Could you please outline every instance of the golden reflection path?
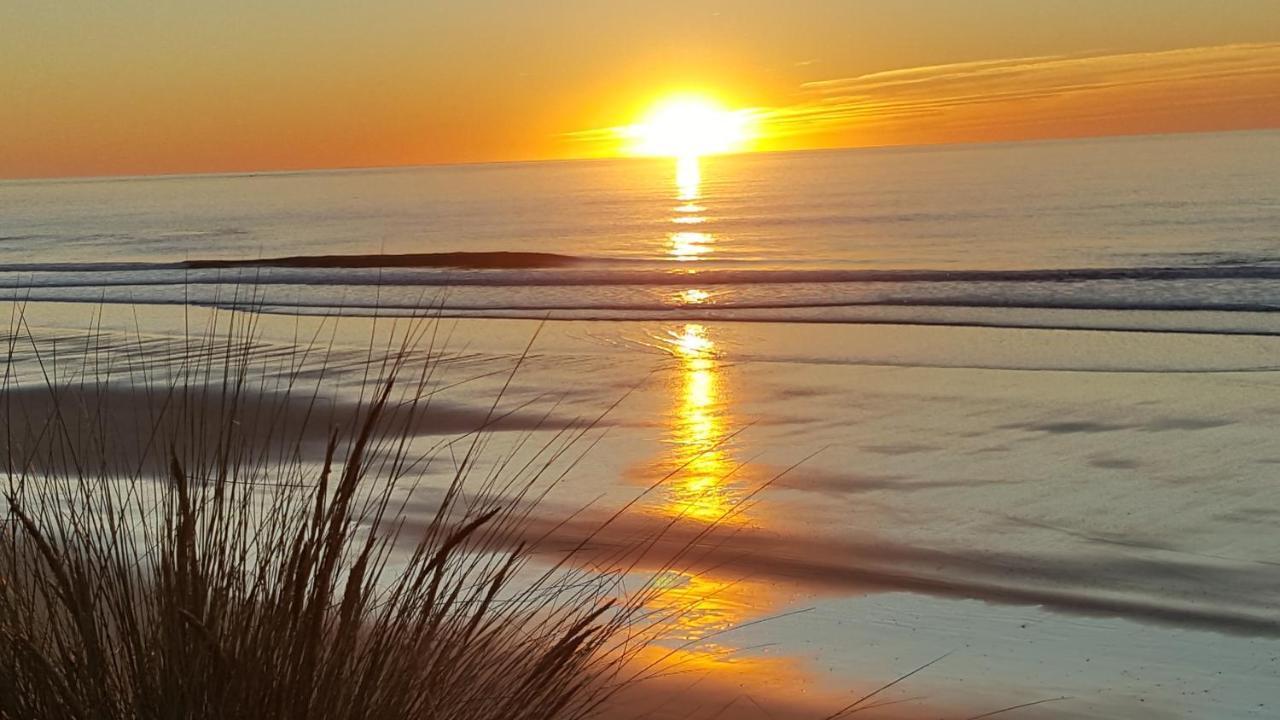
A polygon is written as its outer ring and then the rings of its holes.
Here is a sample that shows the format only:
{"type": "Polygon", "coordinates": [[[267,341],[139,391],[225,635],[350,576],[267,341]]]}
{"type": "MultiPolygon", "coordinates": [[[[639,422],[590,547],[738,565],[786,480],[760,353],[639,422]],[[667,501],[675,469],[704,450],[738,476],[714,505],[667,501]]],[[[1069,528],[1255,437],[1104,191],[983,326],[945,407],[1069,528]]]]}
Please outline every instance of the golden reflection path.
{"type": "Polygon", "coordinates": [[[728,672],[735,682],[747,680],[765,686],[781,682],[780,689],[796,686],[804,675],[794,657],[765,655],[744,649],[734,640],[733,629],[752,619],[757,618],[782,601],[774,587],[744,580],[729,580],[706,573],[687,573],[671,571],[656,580],[661,591],[652,607],[658,613],[669,613],[671,620],[660,645],[650,649],[658,655],[669,654],[662,665],[674,670],[693,671],[728,672]]]}
{"type": "MultiPolygon", "coordinates": [[[[729,523],[741,517],[737,506],[743,492],[733,479],[735,468],[727,447],[730,433],[726,398],[719,371],[717,349],[706,327],[695,322],[671,330],[661,339],[679,362],[678,389],[678,401],[671,414],[668,442],[675,450],[669,461],[675,474],[669,482],[664,510],[667,514],[705,522],[729,523]]],[[[700,225],[706,221],[702,201],[700,160],[696,155],[676,159],[675,183],[679,204],[671,221],[680,226],[700,225]]],[[[714,253],[714,238],[709,232],[681,230],[670,233],[668,254],[675,260],[694,262],[714,253]]],[[[689,287],[675,291],[673,301],[680,306],[700,305],[715,301],[710,291],[701,288],[689,287]]]]}
{"type": "Polygon", "coordinates": [[[731,433],[728,399],[719,370],[716,346],[704,325],[689,322],[677,330],[670,330],[663,339],[679,362],[676,379],[671,383],[676,392],[676,402],[670,414],[667,441],[673,452],[667,462],[673,474],[666,484],[663,512],[670,516],[710,523],[732,524],[744,521],[740,503],[746,491],[737,475],[738,465],[730,455],[731,433]]]}
{"type": "Polygon", "coordinates": [[[678,190],[678,199],[689,202],[699,199],[701,182],[701,172],[700,159],[695,155],[677,157],[676,164],[676,182],[678,190]]]}
{"type": "MultiPolygon", "coordinates": [[[[651,340],[676,359],[668,384],[672,401],[666,417],[663,452],[655,462],[645,464],[647,483],[653,471],[665,478],[655,504],[648,509],[666,518],[700,525],[739,526],[759,523],[755,510],[744,505],[758,481],[734,456],[734,435],[743,426],[733,413],[734,394],[713,329],[695,321],[670,326],[651,340]]],[[[746,647],[734,637],[734,629],[777,609],[790,601],[777,586],[712,571],[683,568],[662,570],[652,581],[659,592],[646,604],[663,619],[660,643],[642,652],[670,671],[707,671],[738,686],[747,683],[756,688],[775,688],[784,695],[803,684],[808,676],[797,657],[768,655],[746,647]]],[[[703,178],[698,155],[677,157],[675,171],[676,205],[672,208],[664,253],[668,259],[686,264],[677,271],[695,277],[701,262],[713,259],[717,244],[702,187],[703,178]]],[[[677,308],[713,304],[725,290],[686,284],[671,291],[670,303],[677,308]]]]}
{"type": "MultiPolygon", "coordinates": [[[[716,240],[714,234],[701,227],[709,221],[705,214],[706,207],[699,202],[702,198],[702,181],[701,162],[699,157],[693,155],[677,157],[675,173],[676,197],[679,204],[675,208],[671,222],[678,227],[668,234],[666,253],[671,259],[682,262],[706,260],[714,253],[716,240]]],[[[673,303],[679,306],[706,303],[710,298],[710,292],[697,288],[677,291],[672,299],[673,303]]]]}
{"type": "MultiPolygon", "coordinates": [[[[658,465],[671,475],[665,482],[658,511],[665,516],[698,523],[734,526],[750,521],[741,504],[750,490],[731,451],[734,428],[730,393],[721,374],[719,353],[706,325],[689,323],[668,330],[662,339],[678,362],[671,383],[674,403],[669,415],[666,439],[669,452],[658,465]]],[[[732,665],[737,673],[758,665],[758,659],[735,653],[728,631],[771,606],[771,590],[764,586],[704,572],[668,571],[657,580],[663,591],[657,603],[672,616],[667,638],[689,645],[680,655],[680,663],[711,669],[732,665]]]]}
{"type": "MultiPolygon", "coordinates": [[[[731,409],[732,395],[722,374],[720,351],[709,327],[692,321],[668,329],[657,340],[677,361],[670,385],[673,401],[668,416],[665,442],[668,450],[657,464],[659,471],[668,475],[657,511],[667,517],[707,524],[736,525],[751,521],[741,504],[750,490],[732,453],[732,434],[737,430],[731,409]]],[[[680,663],[712,669],[732,664],[736,674],[757,666],[777,675],[776,662],[734,652],[731,637],[724,637],[727,631],[770,607],[772,590],[759,584],[719,577],[709,573],[668,571],[656,581],[663,590],[657,602],[672,615],[669,639],[690,645],[680,652],[680,663]]],[[[699,159],[695,156],[677,159],[675,178],[677,203],[671,221],[677,228],[668,235],[667,255],[676,261],[693,262],[709,259],[715,250],[715,237],[706,230],[699,159]]],[[[680,306],[695,306],[715,301],[711,290],[689,286],[674,292],[673,302],[680,306]]]]}

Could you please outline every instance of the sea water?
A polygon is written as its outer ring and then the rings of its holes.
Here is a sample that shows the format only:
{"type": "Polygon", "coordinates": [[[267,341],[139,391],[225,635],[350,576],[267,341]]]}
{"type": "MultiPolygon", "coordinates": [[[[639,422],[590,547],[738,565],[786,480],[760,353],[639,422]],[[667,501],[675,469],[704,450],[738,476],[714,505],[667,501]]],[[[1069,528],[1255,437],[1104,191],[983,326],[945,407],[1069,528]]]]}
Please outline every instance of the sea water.
{"type": "MultiPolygon", "coordinates": [[[[4,297],[88,302],[246,304],[278,312],[412,313],[430,307],[454,315],[575,319],[663,319],[832,322],[1028,323],[1028,310],[1058,310],[1051,324],[1093,326],[1097,310],[1150,311],[1123,319],[1139,330],[1163,312],[1203,311],[1253,313],[1248,330],[1272,331],[1266,315],[1280,303],[1280,132],[1249,132],[964,146],[799,152],[688,159],[627,159],[257,174],[0,182],[0,292],[4,297]]],[[[1231,329],[1196,315],[1191,330],[1231,329]]]]}

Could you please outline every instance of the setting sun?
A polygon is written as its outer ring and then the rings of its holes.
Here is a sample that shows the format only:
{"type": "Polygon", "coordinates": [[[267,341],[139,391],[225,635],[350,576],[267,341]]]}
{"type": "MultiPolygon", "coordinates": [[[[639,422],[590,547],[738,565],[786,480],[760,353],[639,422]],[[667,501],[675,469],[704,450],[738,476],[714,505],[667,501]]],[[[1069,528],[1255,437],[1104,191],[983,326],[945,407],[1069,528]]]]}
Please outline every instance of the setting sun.
{"type": "Polygon", "coordinates": [[[632,143],[629,149],[634,154],[686,158],[743,150],[754,134],[751,112],[743,110],[734,111],[726,109],[713,100],[698,96],[679,96],[662,101],[653,107],[640,122],[625,129],[625,135],[632,143]]]}
{"type": "Polygon", "coordinates": [[[1004,718],[1011,720],[1280,720],[1280,108],[1280,0],[570,0],[206,1],[0,0],[0,314],[10,314],[0,408],[0,626],[0,720],[257,717],[290,720],[717,720],[1004,718]]]}

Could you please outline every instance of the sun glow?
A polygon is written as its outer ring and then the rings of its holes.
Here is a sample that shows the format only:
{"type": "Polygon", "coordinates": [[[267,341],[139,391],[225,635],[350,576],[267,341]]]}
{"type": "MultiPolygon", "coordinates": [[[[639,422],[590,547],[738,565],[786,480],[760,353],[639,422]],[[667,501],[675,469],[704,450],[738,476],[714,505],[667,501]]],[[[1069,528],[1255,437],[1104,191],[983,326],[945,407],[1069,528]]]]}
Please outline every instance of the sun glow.
{"type": "Polygon", "coordinates": [[[754,136],[752,116],[749,111],[730,111],[712,100],[698,96],[679,96],[659,102],[640,122],[625,129],[625,134],[631,141],[630,150],[633,154],[682,158],[696,158],[702,156],[743,150],[754,136]]]}

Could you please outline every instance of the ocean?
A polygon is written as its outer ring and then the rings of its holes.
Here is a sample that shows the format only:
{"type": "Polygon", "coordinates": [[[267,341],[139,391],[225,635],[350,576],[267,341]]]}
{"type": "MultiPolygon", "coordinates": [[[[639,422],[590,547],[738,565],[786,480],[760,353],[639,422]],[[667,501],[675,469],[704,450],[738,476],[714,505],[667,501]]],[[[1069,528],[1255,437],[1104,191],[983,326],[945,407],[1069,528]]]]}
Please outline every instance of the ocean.
{"type": "MultiPolygon", "coordinates": [[[[489,416],[501,391],[504,422],[485,443],[499,464],[586,422],[598,431],[542,509],[546,520],[635,501],[636,517],[613,542],[633,541],[676,519],[729,524],[699,572],[667,578],[691,603],[673,639],[725,694],[695,697],[652,717],[712,717],[727,699],[748,691],[764,717],[787,717],[787,702],[833,708],[945,654],[945,659],[884,695],[909,717],[968,717],[1009,705],[1068,697],[1019,711],[1018,718],[1269,718],[1280,712],[1280,562],[1274,535],[1280,518],[1280,448],[1280,131],[742,155],[685,160],[625,159],[231,175],[0,182],[0,305],[9,315],[10,366],[33,382],[76,382],[89,368],[87,335],[107,337],[121,386],[186,361],[185,337],[228,315],[255,318],[254,361],[293,363],[301,339],[323,338],[341,393],[359,394],[371,339],[402,315],[443,317],[459,362],[445,363],[433,409],[456,432],[489,416]]],[[[429,517],[427,499],[405,505],[429,517]]]]}
{"type": "MultiPolygon", "coordinates": [[[[1268,313],[1280,304],[1280,132],[1257,132],[966,146],[740,155],[689,162],[631,159],[236,175],[9,182],[0,185],[0,287],[6,296],[42,300],[229,306],[248,303],[276,312],[404,313],[432,307],[457,316],[619,320],[699,320],[858,323],[882,321],[950,324],[1096,326],[1098,310],[1268,313]],[[248,282],[259,289],[250,299],[232,289],[248,282]],[[1080,311],[1036,315],[1027,310],[1080,311]],[[217,259],[228,267],[200,267],[217,259]]],[[[1274,331],[1268,317],[1240,316],[1218,328],[1212,317],[1154,318],[1161,329],[1274,331]]],[[[1152,315],[1132,315],[1127,325],[1143,330],[1152,315]]]]}

